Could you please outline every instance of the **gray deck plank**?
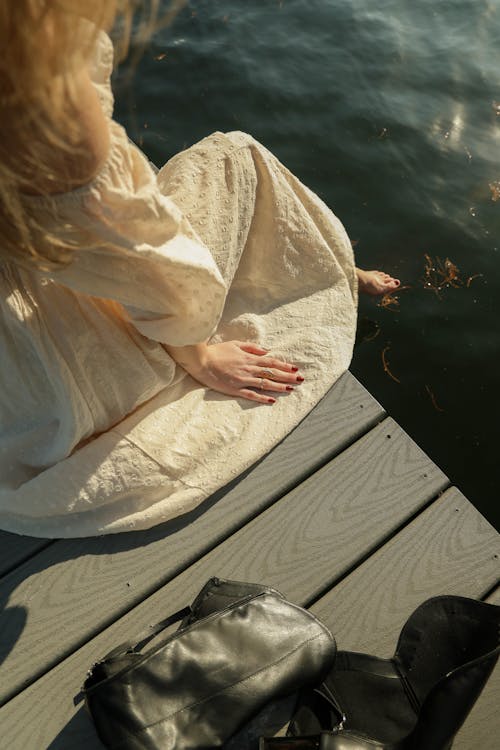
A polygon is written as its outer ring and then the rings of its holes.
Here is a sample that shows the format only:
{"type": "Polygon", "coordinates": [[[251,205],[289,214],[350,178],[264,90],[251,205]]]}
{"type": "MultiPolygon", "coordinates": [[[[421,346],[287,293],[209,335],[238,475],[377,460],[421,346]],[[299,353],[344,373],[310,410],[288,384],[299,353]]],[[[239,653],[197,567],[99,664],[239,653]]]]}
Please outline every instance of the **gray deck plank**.
{"type": "Polygon", "coordinates": [[[299,426],[244,478],[231,489],[222,491],[217,502],[210,501],[205,512],[195,512],[189,516],[190,524],[184,519],[149,531],[80,540],[60,540],[41,552],[0,581],[0,599],[4,608],[0,615],[2,633],[0,660],[5,659],[0,671],[0,694],[4,698],[20,687],[35,674],[43,671],[151,593],[254,516],[314,469],[380,420],[384,413],[381,407],[348,372],[299,426]],[[52,637],[56,627],[60,636],[52,637]]]}
{"type": "Polygon", "coordinates": [[[450,488],[430,507],[354,572],[313,605],[312,610],[322,619],[328,622],[336,636],[340,649],[359,650],[385,657],[392,655],[399,632],[408,615],[427,597],[445,593],[481,598],[495,583],[498,577],[498,560],[494,555],[500,553],[500,536],[488,522],[456,488],[450,488]]]}
{"type": "MultiPolygon", "coordinates": [[[[278,486],[289,476],[292,480],[299,472],[308,473],[369,429],[384,416],[385,412],[378,403],[350,372],[346,372],[332,388],[325,397],[297,428],[278,446],[271,452],[262,469],[255,469],[252,479],[257,492],[264,486],[269,486],[271,491],[276,491],[273,475],[278,479],[278,486]],[[302,455],[304,460],[296,461],[302,455]]],[[[50,545],[51,541],[12,534],[0,531],[0,577],[34,555],[38,551],[50,545]]]]}
{"type": "Polygon", "coordinates": [[[50,540],[40,539],[13,534],[6,532],[0,530],[0,577],[4,575],[52,543],[50,540]]]}
{"type": "MultiPolygon", "coordinates": [[[[496,583],[499,573],[500,537],[495,530],[456,488],[450,488],[443,496],[349,576],[312,606],[312,611],[331,627],[340,649],[359,651],[388,657],[393,654],[401,627],[416,606],[429,597],[444,593],[480,598],[496,583]]],[[[453,747],[462,750],[496,750],[498,738],[491,729],[500,730],[498,707],[500,703],[500,669],[498,665],[490,683],[457,738],[453,747]]]]}
{"type": "Polygon", "coordinates": [[[11,749],[36,750],[40,748],[86,750],[99,747],[90,723],[81,710],[76,712],[71,698],[78,690],[87,668],[113,646],[192,599],[206,579],[212,575],[265,582],[278,588],[298,603],[305,604],[358,562],[420,508],[428,503],[447,483],[446,477],[393,421],[389,419],[382,423],[276,503],[93,639],[0,709],[0,720],[4,740],[11,749]]]}
{"type": "MultiPolygon", "coordinates": [[[[453,746],[453,750],[497,750],[499,744],[498,737],[500,730],[499,708],[500,704],[500,662],[496,667],[476,704],[473,708],[463,727],[459,733],[453,746]]],[[[494,594],[485,600],[500,606],[500,587],[494,594]]]]}

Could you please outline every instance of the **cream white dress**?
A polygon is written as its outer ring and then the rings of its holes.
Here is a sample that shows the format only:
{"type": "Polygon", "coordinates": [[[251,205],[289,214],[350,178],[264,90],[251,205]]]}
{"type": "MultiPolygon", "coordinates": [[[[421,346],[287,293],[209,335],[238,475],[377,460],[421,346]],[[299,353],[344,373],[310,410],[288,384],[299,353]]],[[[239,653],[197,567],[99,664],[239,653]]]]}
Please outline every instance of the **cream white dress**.
{"type": "Polygon", "coordinates": [[[251,136],[241,132],[215,133],[172,158],[156,175],[140,150],[130,143],[123,128],[111,119],[113,102],[109,83],[113,47],[103,32],[98,41],[92,75],[110,122],[111,148],[106,164],[90,184],[52,198],[25,196],[30,208],[47,227],[63,236],[68,227],[81,227],[81,245],[69,267],[49,275],[6,264],[0,265],[0,529],[40,537],[81,537],[147,528],[189,511],[264,455],[299,423],[349,365],[355,335],[357,292],[353,253],[345,229],[324,203],[251,136]],[[304,384],[271,406],[231,398],[202,387],[173,362],[161,344],[189,345],[209,338],[214,342],[234,339],[258,342],[277,356],[297,364],[306,378],[304,384]]]}

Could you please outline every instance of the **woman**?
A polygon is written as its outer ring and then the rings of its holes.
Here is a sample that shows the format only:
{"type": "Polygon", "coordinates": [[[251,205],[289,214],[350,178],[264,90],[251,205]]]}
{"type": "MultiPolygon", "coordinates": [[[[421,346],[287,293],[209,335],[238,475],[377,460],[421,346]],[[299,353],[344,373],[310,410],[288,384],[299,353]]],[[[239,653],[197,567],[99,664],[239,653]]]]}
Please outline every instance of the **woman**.
{"type": "Polygon", "coordinates": [[[0,401],[0,528],[18,533],[44,537],[76,537],[146,528],[188,511],[267,452],[301,420],[349,365],[355,331],[357,289],[380,295],[400,284],[386,274],[356,270],[346,231],[328,208],[252,137],[243,133],[213,134],[171,159],[156,176],[142,153],[129,142],[123,129],[112,120],[113,101],[109,81],[114,55],[106,32],[116,20],[119,1],[87,0],[83,20],[78,0],[11,0],[0,9],[2,133],[0,151],[0,335],[2,358],[0,401]]]}

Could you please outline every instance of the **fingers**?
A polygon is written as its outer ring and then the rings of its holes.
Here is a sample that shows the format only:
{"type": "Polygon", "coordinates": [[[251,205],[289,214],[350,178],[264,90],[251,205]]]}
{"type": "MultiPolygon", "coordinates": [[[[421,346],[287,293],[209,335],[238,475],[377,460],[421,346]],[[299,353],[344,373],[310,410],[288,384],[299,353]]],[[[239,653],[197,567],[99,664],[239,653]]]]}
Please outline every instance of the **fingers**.
{"type": "Polygon", "coordinates": [[[259,372],[263,370],[272,372],[274,376],[270,376],[270,379],[277,378],[281,380],[284,379],[288,382],[295,382],[298,376],[297,375],[299,368],[295,365],[291,364],[270,356],[261,357],[252,364],[258,365],[258,369],[252,368],[252,370],[258,377],[261,373],[259,372]],[[291,379],[284,374],[292,375],[291,379]]]}
{"type": "Polygon", "coordinates": [[[279,382],[262,377],[256,377],[248,380],[248,386],[239,389],[237,395],[244,398],[261,403],[275,403],[276,399],[269,396],[270,392],[284,395],[288,395],[294,391],[294,384],[293,386],[286,382],[279,382]],[[252,387],[256,390],[251,390],[252,387]]]}
{"type": "Polygon", "coordinates": [[[240,348],[247,353],[251,354],[260,355],[258,365],[267,368],[273,368],[281,370],[285,372],[298,372],[298,367],[292,364],[285,362],[274,357],[269,356],[268,350],[258,345],[251,342],[237,342],[240,348]]]}
{"type": "Polygon", "coordinates": [[[268,352],[268,350],[261,346],[252,342],[237,342],[240,348],[244,351],[251,354],[262,355],[266,355],[268,352]]]}
{"type": "MultiPolygon", "coordinates": [[[[288,372],[275,368],[271,369],[267,367],[252,367],[250,370],[250,377],[258,380],[258,385],[263,378],[268,382],[274,382],[280,384],[296,385],[301,383],[305,380],[301,375],[294,372],[288,372]]],[[[252,384],[255,388],[255,384],[253,381],[252,384]]]]}
{"type": "Polygon", "coordinates": [[[298,367],[289,363],[274,358],[268,357],[260,358],[258,362],[259,367],[263,368],[267,370],[277,370],[283,373],[298,373],[298,367]]]}
{"type": "Polygon", "coordinates": [[[263,377],[258,377],[250,380],[249,384],[250,386],[259,390],[262,390],[280,393],[286,393],[294,391],[294,386],[289,384],[285,382],[279,382],[263,377]]]}
{"type": "Polygon", "coordinates": [[[276,401],[276,399],[264,393],[257,392],[247,389],[241,389],[238,394],[240,396],[248,400],[253,401],[259,403],[273,405],[276,401]]]}
{"type": "Polygon", "coordinates": [[[205,383],[213,388],[229,395],[247,399],[258,403],[271,405],[276,402],[276,398],[271,394],[289,395],[304,379],[298,372],[299,367],[268,355],[269,351],[263,347],[253,342],[234,341],[214,346],[225,347],[225,359],[219,360],[218,383],[205,383]],[[230,346],[239,348],[243,354],[238,357],[230,350],[230,346]]]}

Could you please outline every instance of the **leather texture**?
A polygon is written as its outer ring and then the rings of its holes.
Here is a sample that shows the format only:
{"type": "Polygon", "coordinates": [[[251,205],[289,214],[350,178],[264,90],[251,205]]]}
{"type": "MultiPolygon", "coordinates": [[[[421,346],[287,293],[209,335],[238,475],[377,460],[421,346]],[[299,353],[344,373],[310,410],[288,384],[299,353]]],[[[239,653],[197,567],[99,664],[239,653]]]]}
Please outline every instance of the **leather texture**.
{"type": "Polygon", "coordinates": [[[129,647],[115,649],[91,670],[84,686],[86,701],[101,740],[107,748],[125,750],[199,750],[220,747],[269,701],[291,693],[301,686],[319,684],[333,664],[336,648],[332,634],[311,613],[289,602],[278,591],[257,585],[211,579],[194,602],[189,616],[185,617],[178,631],[146,651],[138,652],[129,647]]]}
{"type": "MultiPolygon", "coordinates": [[[[394,658],[388,659],[352,652],[338,652],[334,667],[320,686],[302,692],[289,732],[298,745],[290,744],[290,750],[301,750],[301,739],[316,737],[318,750],[447,750],[482,690],[497,661],[500,651],[499,637],[500,607],[475,600],[454,596],[440,596],[425,601],[408,619],[401,632],[394,658]]],[[[269,744],[269,750],[286,746],[269,744]]]]}

